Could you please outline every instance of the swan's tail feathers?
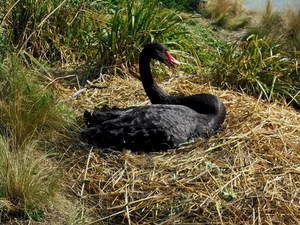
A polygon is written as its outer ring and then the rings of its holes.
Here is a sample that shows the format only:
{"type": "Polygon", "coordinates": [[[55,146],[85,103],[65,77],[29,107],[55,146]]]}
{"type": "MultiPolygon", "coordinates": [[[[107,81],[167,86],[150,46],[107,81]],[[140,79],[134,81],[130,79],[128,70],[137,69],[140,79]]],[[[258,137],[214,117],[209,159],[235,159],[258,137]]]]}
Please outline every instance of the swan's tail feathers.
{"type": "Polygon", "coordinates": [[[106,105],[101,108],[99,108],[95,107],[93,112],[91,113],[87,111],[85,111],[83,116],[84,118],[85,124],[89,127],[96,126],[106,121],[112,120],[117,118],[131,111],[137,107],[131,107],[124,109],[116,107],[114,107],[112,108],[106,105]]]}
{"type": "Polygon", "coordinates": [[[82,140],[91,144],[94,144],[92,143],[94,139],[97,132],[97,131],[96,127],[89,127],[85,129],[83,129],[80,133],[80,137],[82,140]]]}
{"type": "Polygon", "coordinates": [[[91,125],[92,119],[92,115],[89,111],[85,110],[83,116],[84,121],[87,126],[90,127],[91,125]]]}

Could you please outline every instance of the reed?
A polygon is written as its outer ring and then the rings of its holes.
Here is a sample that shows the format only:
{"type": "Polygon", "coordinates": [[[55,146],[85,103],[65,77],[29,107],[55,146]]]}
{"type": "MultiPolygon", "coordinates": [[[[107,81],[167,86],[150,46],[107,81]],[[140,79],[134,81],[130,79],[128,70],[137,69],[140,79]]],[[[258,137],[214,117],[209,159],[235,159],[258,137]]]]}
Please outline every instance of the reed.
{"type": "Polygon", "coordinates": [[[289,102],[291,100],[299,104],[299,92],[300,84],[298,78],[299,72],[299,51],[289,53],[283,50],[280,44],[277,43],[268,38],[260,38],[257,36],[253,35],[248,37],[245,41],[236,43],[221,55],[213,70],[215,80],[222,86],[236,90],[240,90],[246,93],[257,97],[261,95],[265,100],[272,101],[284,98],[289,102]]]}

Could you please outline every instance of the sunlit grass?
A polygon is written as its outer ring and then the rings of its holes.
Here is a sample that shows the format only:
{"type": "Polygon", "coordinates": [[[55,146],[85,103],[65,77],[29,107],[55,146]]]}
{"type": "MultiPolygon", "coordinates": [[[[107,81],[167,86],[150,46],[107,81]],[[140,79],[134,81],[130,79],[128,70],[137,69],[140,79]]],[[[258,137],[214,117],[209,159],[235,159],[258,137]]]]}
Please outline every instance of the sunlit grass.
{"type": "Polygon", "coordinates": [[[299,79],[299,52],[287,52],[283,50],[281,45],[269,38],[259,38],[258,36],[252,35],[246,40],[240,43],[238,42],[235,44],[221,55],[213,70],[214,76],[218,84],[232,89],[245,91],[244,92],[257,97],[261,96],[270,102],[283,97],[289,102],[291,100],[299,104],[300,100],[299,95],[300,84],[299,79]]]}
{"type": "MultiPolygon", "coordinates": [[[[31,59],[31,64],[25,64],[25,60],[19,59],[28,55],[21,54],[17,55],[6,53],[0,63],[0,85],[1,89],[0,94],[0,222],[14,218],[36,220],[43,220],[46,216],[47,211],[57,200],[57,196],[60,192],[61,188],[65,185],[61,178],[62,171],[59,167],[57,161],[53,160],[54,153],[47,149],[47,146],[57,147],[53,143],[64,138],[69,129],[73,130],[75,126],[75,118],[74,113],[69,106],[59,102],[58,97],[55,93],[46,77],[45,70],[41,65],[35,64],[33,59],[31,59]]],[[[62,157],[56,152],[56,158],[62,157]]],[[[61,206],[55,206],[55,211],[61,206]]]]}

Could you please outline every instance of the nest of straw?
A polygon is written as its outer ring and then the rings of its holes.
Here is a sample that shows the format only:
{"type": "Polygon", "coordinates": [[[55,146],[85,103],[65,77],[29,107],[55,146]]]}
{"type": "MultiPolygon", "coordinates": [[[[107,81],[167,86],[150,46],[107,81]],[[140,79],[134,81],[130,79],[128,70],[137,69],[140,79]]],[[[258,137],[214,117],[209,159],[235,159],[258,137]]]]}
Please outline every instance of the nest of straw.
{"type": "MultiPolygon", "coordinates": [[[[161,152],[148,153],[127,151],[118,152],[83,146],[80,150],[77,145],[69,148],[69,157],[73,159],[72,164],[67,170],[68,186],[72,194],[81,201],[84,211],[92,216],[91,224],[300,224],[300,117],[297,111],[276,103],[270,104],[243,94],[229,91],[219,90],[209,85],[200,84],[198,76],[179,76],[159,85],[168,93],[186,95],[203,92],[207,92],[218,95],[224,102],[228,111],[226,119],[220,130],[208,140],[200,140],[188,147],[161,152]]],[[[107,89],[90,89],[72,99],[71,103],[80,115],[84,109],[92,109],[96,106],[108,105],[122,107],[150,104],[139,80],[133,77],[121,78],[117,76],[97,81],[101,85],[108,85],[107,89]]],[[[62,93],[62,98],[66,97],[72,90],[62,93]]]]}

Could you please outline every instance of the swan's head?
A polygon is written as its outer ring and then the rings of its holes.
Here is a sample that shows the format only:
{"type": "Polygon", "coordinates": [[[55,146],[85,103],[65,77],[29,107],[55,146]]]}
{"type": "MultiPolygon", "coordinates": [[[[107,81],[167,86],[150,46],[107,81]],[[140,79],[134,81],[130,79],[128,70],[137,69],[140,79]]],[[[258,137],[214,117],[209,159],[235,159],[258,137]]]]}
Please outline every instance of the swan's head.
{"type": "Polygon", "coordinates": [[[142,52],[142,55],[146,56],[153,59],[159,60],[159,61],[171,66],[177,65],[181,63],[175,59],[170,53],[165,46],[159,43],[150,43],[145,46],[142,52]]]}

